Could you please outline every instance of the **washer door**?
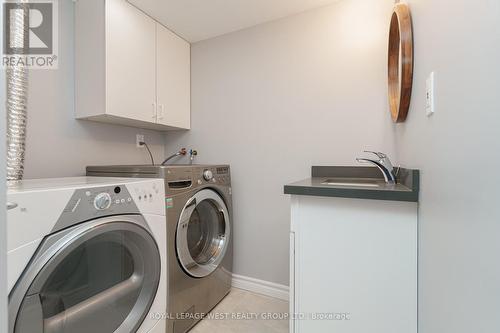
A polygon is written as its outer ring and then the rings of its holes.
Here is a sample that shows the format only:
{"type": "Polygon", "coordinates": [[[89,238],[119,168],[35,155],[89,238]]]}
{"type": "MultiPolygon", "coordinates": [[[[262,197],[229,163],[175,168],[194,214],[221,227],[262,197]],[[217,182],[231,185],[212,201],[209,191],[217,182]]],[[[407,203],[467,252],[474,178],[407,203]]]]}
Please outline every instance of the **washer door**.
{"type": "Polygon", "coordinates": [[[183,209],[177,226],[176,241],[177,254],[180,264],[186,272],[193,277],[199,278],[207,276],[216,270],[223,259],[228,246],[230,234],[230,228],[229,213],[226,205],[221,197],[213,190],[206,189],[198,192],[189,200],[183,209]]]}
{"type": "Polygon", "coordinates": [[[160,254],[154,238],[147,230],[143,218],[138,216],[121,216],[96,220],[55,234],[46,239],[16,286],[9,300],[9,331],[23,333],[27,332],[34,333],[48,332],[53,333],[103,333],[116,332],[125,333],[136,332],[147,314],[155,297],[160,277],[160,254]]]}

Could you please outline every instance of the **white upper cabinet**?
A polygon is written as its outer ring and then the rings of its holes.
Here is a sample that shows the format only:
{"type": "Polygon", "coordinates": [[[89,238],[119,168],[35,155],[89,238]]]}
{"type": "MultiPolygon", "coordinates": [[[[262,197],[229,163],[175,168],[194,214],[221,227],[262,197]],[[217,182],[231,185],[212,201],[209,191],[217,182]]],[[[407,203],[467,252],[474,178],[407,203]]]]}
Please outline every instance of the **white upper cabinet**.
{"type": "Polygon", "coordinates": [[[76,3],[75,59],[76,67],[76,118],[161,130],[190,129],[190,45],[125,0],[83,0],[76,3]]]}
{"type": "Polygon", "coordinates": [[[173,33],[157,22],[157,100],[159,112],[158,113],[158,122],[162,124],[182,128],[190,128],[190,44],[173,33]]]}
{"type": "Polygon", "coordinates": [[[106,113],[115,116],[147,122],[155,122],[156,116],[155,106],[156,98],[156,89],[155,85],[156,71],[155,60],[156,41],[155,34],[156,28],[155,23],[152,19],[123,0],[107,0],[106,5],[106,67],[105,71],[106,83],[106,113]]]}

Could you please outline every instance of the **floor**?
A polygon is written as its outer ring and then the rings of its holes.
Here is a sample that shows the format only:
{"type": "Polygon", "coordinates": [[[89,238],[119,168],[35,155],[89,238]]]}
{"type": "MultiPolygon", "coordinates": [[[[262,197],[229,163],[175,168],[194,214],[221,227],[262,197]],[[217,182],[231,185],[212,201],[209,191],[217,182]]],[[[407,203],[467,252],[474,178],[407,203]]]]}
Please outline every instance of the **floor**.
{"type": "Polygon", "coordinates": [[[229,295],[210,313],[209,317],[198,323],[189,333],[211,333],[215,332],[220,333],[288,333],[288,320],[287,315],[289,310],[288,306],[288,302],[281,300],[260,295],[238,289],[233,289],[229,295]]]}

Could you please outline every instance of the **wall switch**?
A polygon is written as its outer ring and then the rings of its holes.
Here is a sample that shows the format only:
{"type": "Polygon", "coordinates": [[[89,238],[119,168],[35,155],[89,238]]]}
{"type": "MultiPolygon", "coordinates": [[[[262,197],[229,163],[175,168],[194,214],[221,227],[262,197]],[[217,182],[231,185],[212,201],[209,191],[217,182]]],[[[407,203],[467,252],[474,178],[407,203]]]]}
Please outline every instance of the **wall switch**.
{"type": "Polygon", "coordinates": [[[144,135],[140,134],[137,134],[136,137],[136,145],[138,148],[142,148],[144,146],[140,145],[141,142],[145,142],[143,141],[145,140],[144,135]]]}
{"type": "Polygon", "coordinates": [[[426,81],[426,114],[428,117],[434,114],[435,112],[435,100],[434,96],[435,92],[435,73],[431,71],[430,75],[426,81]]]}

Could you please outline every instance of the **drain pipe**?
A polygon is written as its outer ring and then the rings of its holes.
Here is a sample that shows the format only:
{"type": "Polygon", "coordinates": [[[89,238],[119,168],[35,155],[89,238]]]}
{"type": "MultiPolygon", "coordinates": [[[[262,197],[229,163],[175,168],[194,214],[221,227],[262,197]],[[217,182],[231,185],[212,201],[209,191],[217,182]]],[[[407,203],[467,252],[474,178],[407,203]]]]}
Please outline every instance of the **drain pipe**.
{"type": "MultiPolygon", "coordinates": [[[[7,137],[7,157],[6,161],[7,169],[6,181],[17,181],[23,179],[25,151],[27,116],[28,80],[28,68],[23,64],[17,64],[7,68],[6,72],[7,80],[7,125],[6,131],[7,137]]],[[[20,2],[18,4],[20,10],[15,10],[10,23],[11,35],[11,45],[15,46],[14,52],[20,56],[24,55],[29,40],[28,23],[29,10],[26,3],[20,2]]]]}

